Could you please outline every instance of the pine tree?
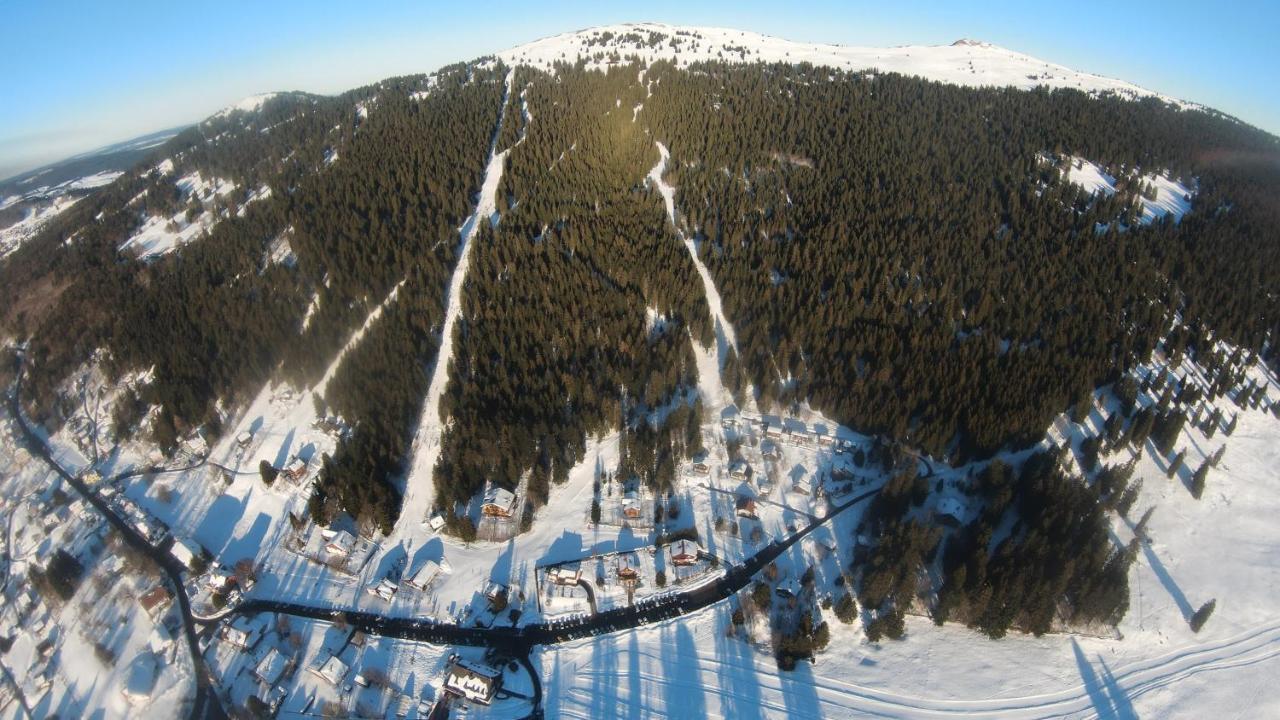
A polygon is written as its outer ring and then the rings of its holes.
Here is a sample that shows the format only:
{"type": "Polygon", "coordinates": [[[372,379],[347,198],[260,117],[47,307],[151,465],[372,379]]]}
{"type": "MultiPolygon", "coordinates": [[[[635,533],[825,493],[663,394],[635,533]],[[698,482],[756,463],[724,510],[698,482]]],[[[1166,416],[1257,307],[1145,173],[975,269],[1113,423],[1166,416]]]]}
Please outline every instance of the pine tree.
{"type": "Polygon", "coordinates": [[[1193,475],[1192,479],[1191,492],[1193,496],[1197,500],[1201,498],[1205,488],[1205,484],[1210,464],[1207,459],[1200,466],[1193,475]]]}
{"type": "Polygon", "coordinates": [[[1166,471],[1167,478],[1172,479],[1177,475],[1185,460],[1186,453],[1186,449],[1182,448],[1178,453],[1171,461],[1166,471]]]}
{"type": "Polygon", "coordinates": [[[1198,633],[1202,628],[1212,614],[1216,606],[1216,599],[1212,599],[1200,607],[1193,615],[1189,622],[1191,628],[1194,633],[1198,633]]]}

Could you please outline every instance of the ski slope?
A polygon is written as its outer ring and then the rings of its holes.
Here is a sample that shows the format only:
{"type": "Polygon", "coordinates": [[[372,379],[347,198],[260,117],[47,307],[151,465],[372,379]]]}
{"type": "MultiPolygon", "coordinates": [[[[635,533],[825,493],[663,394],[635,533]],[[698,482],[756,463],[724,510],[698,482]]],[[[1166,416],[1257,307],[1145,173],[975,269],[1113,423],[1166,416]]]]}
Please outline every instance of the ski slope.
{"type": "Polygon", "coordinates": [[[595,27],[545,38],[498,53],[498,58],[508,65],[527,65],[551,71],[556,63],[585,59],[588,67],[602,69],[609,67],[614,53],[622,60],[635,57],[645,64],[667,59],[681,68],[702,61],[806,63],[849,71],[893,72],[946,83],[974,87],[990,86],[1028,89],[1036,87],[1071,88],[1095,94],[1114,93],[1131,99],[1155,97],[1182,107],[1199,107],[1120,80],[1075,70],[983,42],[964,40],[946,46],[903,46],[888,48],[859,47],[797,42],[746,31],[723,28],[669,25],[658,23],[627,23],[595,27]]]}
{"type": "Polygon", "coordinates": [[[732,394],[724,387],[720,372],[730,348],[737,354],[737,343],[733,328],[724,313],[722,301],[709,271],[699,257],[696,245],[681,229],[676,220],[674,201],[675,188],[662,179],[670,156],[668,150],[662,142],[656,142],[660,157],[659,162],[651,169],[646,178],[662,197],[669,220],[678,236],[684,244],[699,274],[715,331],[717,347],[713,349],[699,347],[698,343],[694,342],[694,352],[698,370],[699,384],[704,406],[718,416],[723,409],[733,405],[732,394]]]}
{"type": "Polygon", "coordinates": [[[400,515],[390,539],[395,540],[412,536],[427,517],[435,499],[433,476],[436,463],[439,457],[445,427],[440,415],[440,402],[447,385],[454,347],[454,329],[461,311],[463,287],[466,279],[472,242],[483,218],[495,225],[498,220],[496,197],[510,148],[497,152],[496,144],[501,132],[501,122],[514,85],[514,71],[508,73],[502,105],[480,193],[474,212],[461,229],[461,245],[457,263],[448,288],[446,313],[441,335],[441,341],[419,423],[412,447],[410,469],[406,478],[400,515]]]}

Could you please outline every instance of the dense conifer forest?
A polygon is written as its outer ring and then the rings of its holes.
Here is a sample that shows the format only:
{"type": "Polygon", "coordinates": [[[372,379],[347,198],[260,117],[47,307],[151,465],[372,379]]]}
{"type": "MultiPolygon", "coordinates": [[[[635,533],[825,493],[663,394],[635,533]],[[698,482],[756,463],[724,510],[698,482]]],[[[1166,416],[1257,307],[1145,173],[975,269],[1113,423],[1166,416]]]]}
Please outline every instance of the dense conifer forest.
{"type": "MultiPolygon", "coordinates": [[[[4,333],[30,338],[29,412],[51,426],[59,424],[56,384],[98,348],[108,348],[112,373],[153,372],[136,408],[155,408],[154,439],[167,450],[195,427],[216,438],[223,422],[272,377],[314,387],[357,326],[398,287],[380,318],[341,363],[320,402],[352,429],[322,469],[311,508],[323,520],[342,512],[387,529],[399,513],[398,489],[439,347],[447,283],[458,261],[459,229],[473,210],[489,148],[508,151],[495,220],[475,235],[442,413],[448,422],[435,482],[441,509],[470,500],[486,482],[527,487],[536,507],[581,457],[589,435],[624,429],[627,467],[657,490],[669,486],[678,461],[699,449],[694,346],[712,343],[713,331],[698,274],[645,175],[658,161],[657,140],[671,148],[665,179],[677,188],[677,223],[698,245],[737,332],[739,352],[724,368],[725,384],[769,410],[806,403],[842,423],[955,463],[1038,442],[1052,418],[1149,358],[1155,348],[1207,358],[1218,339],[1274,361],[1280,297],[1280,146],[1275,138],[1218,114],[1077,92],[963,88],[893,75],[841,72],[804,65],[635,65],[621,58],[605,74],[563,64],[554,74],[518,67],[504,105],[507,68],[490,61],[392,80],[330,98],[287,93],[259,111],[215,117],[173,139],[137,170],[78,204],[0,265],[4,333]],[[118,249],[147,216],[216,215],[209,233],[173,253],[149,259],[118,249]],[[1196,191],[1182,222],[1139,224],[1136,170],[1167,173],[1196,191]],[[1072,157],[1095,161],[1123,180],[1112,197],[1090,196],[1062,176],[1072,157]],[[186,198],[174,180],[196,171],[234,183],[229,195],[186,198]],[[291,262],[270,258],[287,241],[291,262]]],[[[1107,496],[1068,479],[1049,457],[1015,471],[993,466],[979,479],[988,513],[941,549],[934,529],[901,519],[915,487],[889,488],[874,517],[880,544],[859,600],[893,622],[909,591],[910,568],[941,552],[948,572],[940,612],[998,634],[1012,626],[1040,631],[1062,598],[1084,622],[1122,614],[1125,597],[1109,582],[1130,556],[1107,551],[1099,513],[1107,496]],[[984,542],[1007,510],[1027,531],[987,554],[984,542]]],[[[1183,397],[1114,424],[1165,447],[1200,398],[1183,397]]]]}

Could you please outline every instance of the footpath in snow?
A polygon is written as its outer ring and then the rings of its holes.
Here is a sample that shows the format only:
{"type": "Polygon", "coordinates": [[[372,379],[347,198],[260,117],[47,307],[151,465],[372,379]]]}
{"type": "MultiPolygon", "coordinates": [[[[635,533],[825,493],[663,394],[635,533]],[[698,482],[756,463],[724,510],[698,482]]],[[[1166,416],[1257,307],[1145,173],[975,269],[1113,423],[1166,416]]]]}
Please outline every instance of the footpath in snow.
{"type": "Polygon", "coordinates": [[[509,72],[498,124],[494,132],[489,159],[475,211],[461,228],[461,247],[447,293],[447,306],[441,341],[412,449],[412,461],[406,478],[400,516],[388,546],[411,535],[413,527],[425,520],[435,498],[433,474],[441,449],[444,426],[439,415],[441,399],[447,385],[454,344],[454,328],[461,312],[462,292],[467,273],[472,240],[480,225],[481,218],[488,218],[493,225],[497,222],[496,198],[509,148],[498,153],[496,144],[501,132],[501,124],[514,82],[514,72],[509,72]]]}
{"type": "Polygon", "coordinates": [[[647,179],[657,190],[662,197],[670,221],[676,233],[685,245],[702,281],[704,292],[716,334],[717,346],[714,350],[700,347],[694,342],[694,353],[698,368],[699,390],[706,408],[717,412],[734,404],[732,394],[724,387],[720,372],[730,348],[737,354],[736,337],[732,327],[724,313],[720,296],[708,269],[700,259],[695,242],[681,231],[676,221],[674,202],[675,188],[662,179],[670,156],[668,150],[662,142],[655,142],[661,156],[659,162],[648,172],[647,179]]]}

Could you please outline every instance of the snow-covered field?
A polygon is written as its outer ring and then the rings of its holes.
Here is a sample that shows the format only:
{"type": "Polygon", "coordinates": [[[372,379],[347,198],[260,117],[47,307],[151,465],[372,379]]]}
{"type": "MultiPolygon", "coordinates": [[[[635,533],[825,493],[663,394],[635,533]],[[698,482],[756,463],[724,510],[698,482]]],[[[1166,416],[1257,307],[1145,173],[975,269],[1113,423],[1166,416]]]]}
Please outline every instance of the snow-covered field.
{"type": "Polygon", "coordinates": [[[1191,105],[1120,80],[1073,70],[983,42],[964,40],[945,46],[908,46],[873,48],[796,42],[746,31],[722,28],[678,26],[656,23],[631,23],[596,27],[537,40],[497,54],[508,65],[524,64],[551,70],[555,62],[572,62],[578,57],[586,58],[589,67],[606,68],[615,53],[624,60],[636,56],[645,64],[667,59],[682,67],[701,61],[809,63],[851,71],[872,70],[897,73],[966,86],[992,86],[1072,88],[1095,93],[1113,92],[1131,98],[1152,96],[1186,107],[1191,105]],[[648,43],[651,32],[663,35],[652,47],[648,43]]]}
{"type": "MultiPolygon", "coordinates": [[[[122,251],[135,253],[142,257],[155,257],[169,253],[194,240],[213,227],[220,217],[214,209],[204,209],[194,220],[188,221],[187,212],[184,208],[170,217],[146,216],[141,227],[118,248],[122,251]]],[[[177,180],[176,184],[185,203],[194,198],[205,204],[210,203],[235,191],[235,184],[219,178],[206,179],[197,171],[177,180]]]]}

